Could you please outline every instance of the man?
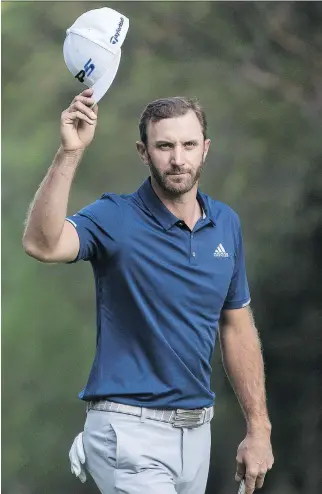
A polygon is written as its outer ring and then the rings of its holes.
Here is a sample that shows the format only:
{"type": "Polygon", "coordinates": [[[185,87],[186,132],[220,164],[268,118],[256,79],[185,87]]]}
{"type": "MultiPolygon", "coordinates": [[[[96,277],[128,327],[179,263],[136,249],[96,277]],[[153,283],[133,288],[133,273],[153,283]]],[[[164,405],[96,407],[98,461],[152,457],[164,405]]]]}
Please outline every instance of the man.
{"type": "Polygon", "coordinates": [[[93,139],[98,117],[98,106],[93,107],[92,90],[88,89],[77,96],[61,117],[61,145],[47,174],[35,196],[28,215],[22,244],[27,254],[45,263],[59,262],[70,263],[83,259],[91,262],[95,276],[97,305],[97,345],[95,358],[87,385],[79,396],[87,402],[87,417],[82,437],[87,468],[102,493],[153,494],[204,494],[206,486],[210,453],[210,421],[213,415],[214,394],[210,389],[211,359],[218,327],[224,365],[246,420],[246,437],[238,447],[236,480],[245,479],[247,494],[262,486],[266,472],[272,467],[273,459],[270,439],[271,427],[266,408],[263,364],[260,343],[249,306],[250,300],[245,267],[241,229],[237,214],[224,204],[214,200],[199,191],[198,182],[210,144],[204,112],[198,103],[180,97],[154,101],[145,108],[140,121],[140,138],[137,149],[143,161],[150,168],[150,176],[135,193],[119,195],[108,193],[73,216],[66,218],[69,194],[73,178],[85,150],[93,139]]]}

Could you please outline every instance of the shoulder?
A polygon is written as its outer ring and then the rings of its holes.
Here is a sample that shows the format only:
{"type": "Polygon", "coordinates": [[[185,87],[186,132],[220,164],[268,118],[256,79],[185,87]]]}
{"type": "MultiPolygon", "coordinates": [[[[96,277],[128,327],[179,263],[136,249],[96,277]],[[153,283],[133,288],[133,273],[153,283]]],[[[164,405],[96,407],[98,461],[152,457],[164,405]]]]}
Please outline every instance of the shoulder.
{"type": "Polygon", "coordinates": [[[127,206],[127,205],[131,199],[131,194],[118,194],[111,192],[104,192],[100,197],[80,210],[79,214],[85,214],[91,216],[98,216],[103,213],[106,213],[107,210],[118,211],[127,206]]]}
{"type": "Polygon", "coordinates": [[[240,226],[240,219],[238,214],[232,207],[225,203],[217,200],[213,198],[206,194],[202,194],[202,198],[206,203],[211,214],[215,222],[225,222],[225,223],[229,222],[230,224],[238,229],[240,226]]]}
{"type": "Polygon", "coordinates": [[[121,207],[125,207],[131,204],[135,199],[135,195],[134,193],[126,194],[119,194],[110,192],[106,192],[102,194],[102,195],[98,200],[103,206],[106,205],[111,202],[120,206],[121,207]]]}
{"type": "Polygon", "coordinates": [[[123,217],[124,208],[127,203],[127,196],[109,192],[105,192],[99,197],[91,203],[88,204],[78,211],[73,217],[83,218],[83,221],[89,220],[94,223],[103,228],[108,226],[109,227],[114,223],[120,224],[123,217]]]}

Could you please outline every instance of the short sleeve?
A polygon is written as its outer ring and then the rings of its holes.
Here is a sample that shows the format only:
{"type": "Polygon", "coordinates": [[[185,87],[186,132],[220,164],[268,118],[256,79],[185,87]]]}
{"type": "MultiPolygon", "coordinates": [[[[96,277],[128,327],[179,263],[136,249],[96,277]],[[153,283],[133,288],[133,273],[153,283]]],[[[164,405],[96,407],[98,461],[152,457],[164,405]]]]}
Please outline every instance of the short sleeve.
{"type": "Polygon", "coordinates": [[[80,260],[92,261],[103,256],[110,256],[117,250],[122,229],[123,222],[122,205],[122,200],[115,194],[104,194],[100,199],[82,209],[75,214],[66,218],[75,228],[78,234],[80,243],[80,248],[77,257],[70,263],[74,263],[80,260]]]}
{"type": "Polygon", "coordinates": [[[240,223],[238,218],[238,223],[237,242],[237,246],[235,256],[235,264],[233,273],[229,288],[223,307],[223,309],[236,309],[248,306],[251,300],[249,288],[246,271],[244,250],[243,241],[240,223]]]}

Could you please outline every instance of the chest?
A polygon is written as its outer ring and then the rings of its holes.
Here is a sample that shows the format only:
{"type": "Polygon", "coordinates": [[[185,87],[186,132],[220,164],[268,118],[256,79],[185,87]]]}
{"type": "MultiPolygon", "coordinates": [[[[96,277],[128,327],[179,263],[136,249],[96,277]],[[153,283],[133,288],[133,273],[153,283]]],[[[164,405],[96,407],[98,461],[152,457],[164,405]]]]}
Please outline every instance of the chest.
{"type": "Polygon", "coordinates": [[[145,222],[134,223],[122,240],[117,256],[116,267],[120,276],[129,282],[141,287],[145,293],[156,293],[165,298],[169,298],[169,304],[172,297],[186,305],[197,300],[200,306],[205,308],[211,306],[216,298],[218,302],[223,302],[228,290],[234,270],[236,249],[233,232],[221,225],[208,224],[202,227],[197,227],[192,231],[186,228],[175,225],[168,230],[145,222]]]}

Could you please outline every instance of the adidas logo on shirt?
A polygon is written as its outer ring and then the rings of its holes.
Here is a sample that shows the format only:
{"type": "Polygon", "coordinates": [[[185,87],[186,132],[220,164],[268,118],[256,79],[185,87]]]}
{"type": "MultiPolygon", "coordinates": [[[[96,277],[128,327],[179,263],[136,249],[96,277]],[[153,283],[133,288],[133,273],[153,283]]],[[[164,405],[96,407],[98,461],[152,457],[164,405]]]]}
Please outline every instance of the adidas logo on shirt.
{"type": "Polygon", "coordinates": [[[225,250],[222,244],[220,243],[216,249],[215,248],[214,256],[217,257],[229,257],[229,255],[225,250]]]}

